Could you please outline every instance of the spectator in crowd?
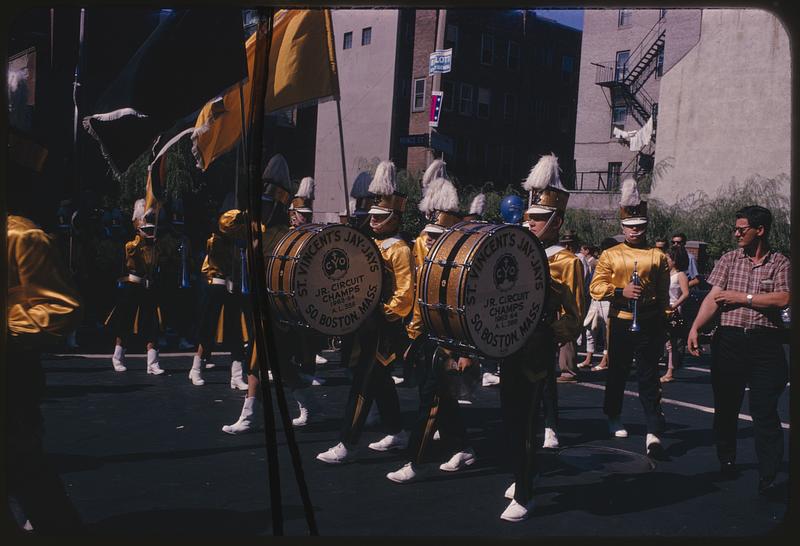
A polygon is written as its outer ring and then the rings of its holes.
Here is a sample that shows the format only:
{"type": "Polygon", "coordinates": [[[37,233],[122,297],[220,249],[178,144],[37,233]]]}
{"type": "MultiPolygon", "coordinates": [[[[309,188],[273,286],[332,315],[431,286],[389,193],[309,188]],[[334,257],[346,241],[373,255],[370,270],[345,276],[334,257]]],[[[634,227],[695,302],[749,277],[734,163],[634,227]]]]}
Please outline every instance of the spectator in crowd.
{"type": "Polygon", "coordinates": [[[673,374],[675,369],[679,368],[681,364],[682,352],[684,348],[684,336],[685,324],[681,314],[681,305],[689,296],[688,279],[684,271],[688,266],[688,255],[685,249],[679,245],[674,245],[667,253],[667,263],[670,269],[669,300],[669,317],[667,349],[668,355],[668,370],[660,379],[661,384],[675,380],[673,374]]]}
{"type": "MultiPolygon", "coordinates": [[[[586,342],[586,359],[577,365],[579,369],[589,368],[593,371],[602,371],[608,368],[607,334],[608,316],[610,303],[606,301],[591,299],[591,301],[584,321],[586,342]],[[595,352],[596,352],[597,341],[601,341],[603,349],[603,355],[599,364],[592,368],[592,358],[595,352]]],[[[616,239],[609,237],[602,241],[600,247],[601,252],[618,244],[616,239]]]]}
{"type": "MultiPolygon", "coordinates": [[[[695,256],[687,251],[689,260],[687,268],[684,270],[689,280],[689,288],[695,287],[700,283],[699,272],[695,256]]],[[[682,246],[685,250],[687,238],[684,233],[679,232],[673,235],[671,239],[671,246],[682,246]]]]}
{"type": "Polygon", "coordinates": [[[753,430],[759,473],[758,492],[764,494],[774,487],[776,476],[783,459],[784,440],[777,408],[778,401],[788,381],[788,366],[783,348],[784,336],[780,311],[790,303],[790,286],[791,270],[789,258],[771,249],[768,241],[773,216],[767,208],[754,205],[737,210],[733,232],[739,248],[722,255],[707,280],[713,286],[702,304],[688,334],[688,349],[695,357],[700,354],[698,332],[719,312],[719,326],[715,332],[712,343],[711,377],[714,396],[714,414],[713,429],[721,472],[725,476],[737,475],[736,458],[738,417],[745,390],[749,386],[749,406],[753,421],[753,430]]]}
{"type": "Polygon", "coordinates": [[[666,238],[662,237],[660,237],[655,240],[654,246],[660,250],[666,253],[668,249],[667,246],[667,242],[666,238]]]}

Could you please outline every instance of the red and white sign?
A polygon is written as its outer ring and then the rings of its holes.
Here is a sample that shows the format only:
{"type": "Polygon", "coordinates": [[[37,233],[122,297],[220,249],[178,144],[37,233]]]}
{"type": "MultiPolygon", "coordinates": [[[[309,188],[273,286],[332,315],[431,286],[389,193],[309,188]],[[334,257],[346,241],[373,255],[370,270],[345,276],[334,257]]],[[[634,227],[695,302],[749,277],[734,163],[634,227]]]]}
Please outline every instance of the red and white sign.
{"type": "Polygon", "coordinates": [[[440,115],[443,96],[443,91],[432,91],[431,94],[430,108],[429,125],[431,127],[438,127],[439,119],[440,115]]]}

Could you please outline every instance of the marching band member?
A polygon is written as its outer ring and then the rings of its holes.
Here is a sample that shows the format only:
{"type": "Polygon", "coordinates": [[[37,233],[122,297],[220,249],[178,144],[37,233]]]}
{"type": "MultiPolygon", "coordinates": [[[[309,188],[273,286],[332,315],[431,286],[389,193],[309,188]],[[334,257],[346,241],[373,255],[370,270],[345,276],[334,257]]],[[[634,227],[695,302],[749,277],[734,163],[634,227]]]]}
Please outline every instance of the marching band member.
{"type": "MultiPolygon", "coordinates": [[[[320,406],[308,386],[321,384],[325,381],[315,376],[317,351],[322,345],[326,337],[308,328],[300,327],[292,327],[291,337],[293,341],[289,344],[293,353],[288,364],[293,368],[289,375],[293,377],[299,373],[292,392],[298,404],[300,413],[298,417],[293,419],[293,425],[297,427],[307,425],[309,421],[317,416],[320,406]]],[[[312,222],[314,193],[315,186],[313,177],[304,177],[289,207],[289,218],[291,227],[296,228],[312,222]]]]}
{"type": "Polygon", "coordinates": [[[406,195],[396,192],[396,171],[393,162],[381,161],[368,190],[377,197],[374,205],[369,209],[370,225],[383,260],[384,274],[382,301],[374,317],[366,321],[358,333],[360,352],[347,404],[339,443],[326,451],[317,455],[317,459],[330,464],[338,464],[351,461],[355,458],[358,441],[373,397],[379,407],[383,422],[389,433],[380,441],[369,444],[370,449],[381,451],[406,448],[409,434],[403,430],[398,397],[388,366],[401,357],[407,341],[402,322],[412,310],[414,289],[410,248],[398,235],[402,213],[405,209],[406,195]]]}
{"type": "Polygon", "coordinates": [[[668,307],[669,270],[664,252],[648,245],[646,239],[647,221],[647,203],[641,200],[634,180],[630,178],[623,182],[620,203],[620,217],[625,241],[602,252],[589,288],[592,299],[610,301],[608,344],[608,358],[609,364],[603,412],[608,416],[609,431],[612,436],[624,439],[628,434],[620,419],[626,382],[634,355],[636,359],[640,401],[645,412],[647,428],[646,449],[648,455],[658,455],[661,449],[659,435],[663,431],[665,424],[661,403],[661,388],[657,368],[666,335],[666,320],[668,307]],[[635,269],[638,275],[640,286],[631,279],[635,269]],[[634,322],[641,330],[631,331],[634,322]],[[636,302],[634,314],[632,302],[636,302]]]}
{"type": "MultiPolygon", "coordinates": [[[[281,154],[276,154],[269,161],[262,175],[264,189],[262,195],[261,234],[262,252],[265,262],[273,251],[275,246],[289,230],[288,206],[293,190],[288,165],[281,154]]],[[[254,346],[251,352],[247,378],[247,392],[239,418],[234,424],[222,426],[223,433],[238,434],[253,431],[256,414],[256,404],[260,391],[258,356],[254,346]]],[[[281,330],[274,335],[278,344],[279,361],[283,359],[281,343],[284,337],[281,330]]],[[[270,327],[276,328],[279,323],[275,320],[271,320],[270,327]]]]}
{"type": "Polygon", "coordinates": [[[197,351],[188,377],[194,386],[202,386],[205,382],[202,376],[202,369],[214,343],[223,344],[230,350],[232,359],[230,385],[232,389],[247,390],[247,385],[242,378],[242,363],[244,359],[244,344],[250,339],[249,330],[249,320],[243,308],[243,300],[246,296],[241,293],[240,251],[242,250],[242,243],[246,238],[246,214],[237,209],[230,209],[221,214],[218,222],[217,231],[210,236],[206,245],[206,255],[201,270],[208,284],[201,310],[199,325],[197,351]]]}
{"type": "Polygon", "coordinates": [[[147,374],[159,375],[165,372],[159,365],[158,350],[155,343],[159,334],[163,329],[161,310],[154,287],[156,280],[156,266],[158,262],[158,247],[156,241],[156,212],[151,208],[145,210],[145,199],[140,199],[135,202],[132,220],[137,233],[134,239],[125,244],[125,264],[128,274],[121,279],[122,287],[118,302],[104,323],[111,326],[115,336],[115,348],[111,363],[116,372],[126,372],[124,338],[134,334],[139,334],[147,341],[147,374]]]}
{"type": "Polygon", "coordinates": [[[551,277],[549,296],[545,303],[544,318],[521,349],[503,361],[503,378],[500,384],[501,410],[507,429],[515,481],[506,491],[505,496],[512,501],[500,517],[508,521],[521,521],[528,518],[533,507],[533,487],[537,469],[535,435],[538,429],[539,405],[544,400],[545,428],[544,448],[558,448],[557,428],[557,400],[555,370],[559,345],[573,341],[579,337],[584,314],[583,277],[582,263],[575,255],[557,244],[559,231],[563,223],[569,195],[560,182],[557,158],[553,153],[539,158],[522,187],[532,193],[531,205],[524,214],[524,224],[545,246],[551,277]]]}
{"type": "Polygon", "coordinates": [[[467,446],[467,436],[457,398],[451,394],[446,383],[446,376],[442,368],[452,359],[457,360],[459,370],[475,364],[471,359],[454,354],[443,347],[438,348],[440,354],[435,356],[437,344],[429,339],[423,322],[419,303],[420,275],[424,259],[439,236],[462,219],[458,212],[459,201],[457,191],[451,182],[444,178],[436,178],[428,186],[418,208],[428,217],[433,218],[423,229],[416,241],[424,241],[421,247],[415,242],[416,281],[417,292],[414,302],[412,319],[406,327],[407,333],[412,342],[406,352],[405,359],[421,361],[417,374],[420,386],[420,403],[417,417],[406,452],[407,463],[399,469],[386,475],[388,479],[397,483],[406,483],[418,480],[424,474],[423,465],[426,461],[426,450],[437,427],[440,432],[442,442],[455,452],[450,459],[438,467],[444,471],[457,471],[476,462],[474,450],[467,446]]]}

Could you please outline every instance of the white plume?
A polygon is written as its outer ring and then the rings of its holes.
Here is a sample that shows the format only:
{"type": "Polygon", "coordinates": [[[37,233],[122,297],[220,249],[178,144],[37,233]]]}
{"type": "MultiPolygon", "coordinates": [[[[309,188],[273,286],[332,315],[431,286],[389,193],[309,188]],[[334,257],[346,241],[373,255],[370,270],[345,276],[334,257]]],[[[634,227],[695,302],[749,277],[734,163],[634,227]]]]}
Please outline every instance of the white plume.
{"type": "Polygon", "coordinates": [[[638,190],[636,181],[632,178],[626,178],[622,184],[621,191],[620,206],[624,207],[627,206],[635,206],[639,204],[641,200],[638,190]]]}
{"type": "Polygon", "coordinates": [[[459,203],[457,189],[450,181],[444,178],[436,178],[429,184],[428,189],[420,203],[419,208],[423,213],[427,214],[434,211],[444,211],[457,212],[459,203]]]}
{"type": "Polygon", "coordinates": [[[301,181],[300,185],[295,197],[310,199],[314,200],[315,183],[313,177],[304,177],[301,181]]]}
{"type": "Polygon", "coordinates": [[[386,160],[380,162],[376,170],[372,180],[369,186],[369,192],[378,195],[392,195],[396,190],[396,168],[393,162],[386,160]]]}
{"type": "Polygon", "coordinates": [[[486,201],[486,197],[484,193],[480,193],[474,197],[471,203],[469,211],[469,215],[476,215],[480,216],[484,213],[485,209],[486,201]]]}
{"type": "Polygon", "coordinates": [[[440,159],[434,159],[434,161],[428,166],[423,175],[421,183],[422,193],[424,195],[428,187],[433,180],[437,178],[446,178],[446,165],[444,161],[440,159]]]}
{"type": "Polygon", "coordinates": [[[146,201],[143,197],[135,202],[133,211],[132,220],[134,222],[140,221],[144,219],[146,211],[145,210],[145,205],[146,201]]]}
{"type": "Polygon", "coordinates": [[[368,172],[360,172],[354,181],[350,192],[350,196],[355,199],[365,198],[371,196],[369,189],[371,178],[368,172]]]}
{"type": "Polygon", "coordinates": [[[291,189],[290,175],[288,165],[284,157],[280,154],[275,154],[268,163],[262,175],[262,180],[271,182],[280,186],[287,190],[291,189]]]}
{"type": "Polygon", "coordinates": [[[541,190],[549,186],[563,189],[559,175],[560,170],[557,157],[552,153],[547,155],[542,156],[536,164],[531,170],[527,178],[522,185],[524,189],[528,191],[535,190],[541,190]]]}

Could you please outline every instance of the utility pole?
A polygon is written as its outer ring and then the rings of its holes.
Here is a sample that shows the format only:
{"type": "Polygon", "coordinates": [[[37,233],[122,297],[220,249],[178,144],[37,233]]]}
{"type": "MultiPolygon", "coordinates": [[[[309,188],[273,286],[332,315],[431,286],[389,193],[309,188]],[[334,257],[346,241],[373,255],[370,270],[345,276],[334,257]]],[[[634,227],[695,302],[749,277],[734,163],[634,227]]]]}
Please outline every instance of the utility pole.
{"type": "MultiPolygon", "coordinates": [[[[446,29],[446,23],[447,9],[439,9],[437,12],[437,25],[435,41],[435,50],[439,50],[443,49],[446,29]]],[[[431,136],[434,128],[429,125],[428,130],[428,146],[427,163],[429,164],[433,161],[434,155],[431,143],[431,136]]],[[[432,77],[432,84],[431,89],[433,91],[441,91],[441,74],[437,72],[432,77]]],[[[432,101],[433,96],[431,92],[430,96],[432,101]]]]}

